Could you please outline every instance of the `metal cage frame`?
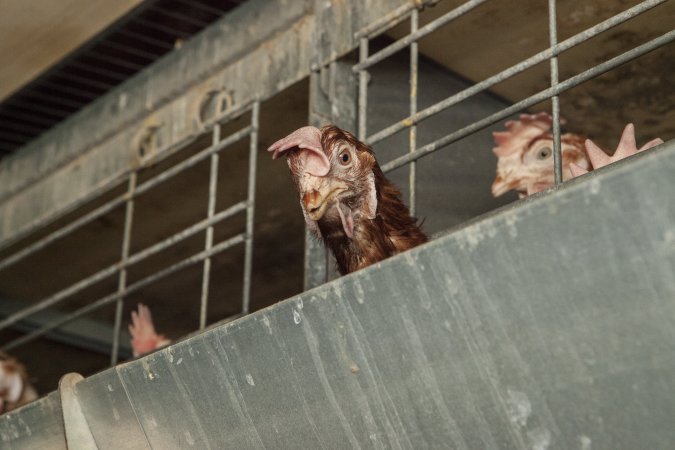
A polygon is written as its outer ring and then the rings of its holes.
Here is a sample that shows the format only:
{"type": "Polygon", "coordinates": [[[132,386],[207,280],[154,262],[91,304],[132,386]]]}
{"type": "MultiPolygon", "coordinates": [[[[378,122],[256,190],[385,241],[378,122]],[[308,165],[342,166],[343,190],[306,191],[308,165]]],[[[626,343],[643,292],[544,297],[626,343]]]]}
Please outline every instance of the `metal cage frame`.
{"type": "MultiPolygon", "coordinates": [[[[384,164],[381,168],[385,173],[409,165],[409,206],[413,215],[416,208],[416,161],[461,139],[542,101],[552,99],[555,184],[562,184],[560,113],[559,95],[582,83],[675,40],[675,29],[565,80],[559,80],[558,55],[665,2],[667,0],[646,0],[561,42],[557,39],[556,0],[548,0],[549,46],[542,51],[433,105],[420,110],[417,103],[419,40],[488,1],[471,0],[423,26],[419,27],[419,10],[428,2],[388,2],[400,5],[356,31],[347,44],[335,45],[342,50],[330,52],[329,60],[315,60],[304,75],[310,75],[310,122],[314,124],[333,121],[344,127],[355,126],[359,139],[371,145],[404,130],[408,130],[408,153],[384,164]],[[550,62],[550,87],[424,146],[417,146],[417,125],[424,120],[544,61],[550,62]],[[385,128],[369,134],[367,127],[368,69],[404,48],[410,48],[409,116],[385,128]],[[409,33],[376,53],[368,54],[370,40],[394,26],[408,20],[410,24],[409,33]],[[344,63],[340,57],[355,48],[359,48],[359,61],[354,65],[344,63]],[[329,89],[323,89],[323,76],[329,76],[329,89]],[[346,96],[337,93],[352,92],[346,96]]],[[[119,207],[125,206],[124,229],[119,261],[0,321],[0,331],[37,312],[55,305],[95,283],[113,275],[118,277],[117,291],[4,345],[6,351],[25,344],[74,319],[106,305],[116,304],[111,360],[113,366],[118,360],[123,301],[126,296],[187,266],[202,263],[203,271],[200,307],[200,329],[205,329],[212,256],[241,243],[245,245],[243,292],[240,316],[249,313],[253,243],[253,228],[260,101],[274,94],[274,90],[221,114],[204,124],[203,133],[169,144],[155,155],[143,157],[138,166],[115,180],[127,182],[126,192],[0,261],[0,271],[119,207]],[[207,218],[137,253],[130,254],[130,242],[133,231],[135,198],[178,173],[206,159],[210,159],[209,191],[207,218]],[[229,146],[246,138],[250,139],[247,198],[221,211],[215,209],[219,154],[229,146]],[[127,283],[127,268],[181,240],[205,231],[204,251],[131,284],[127,283]],[[205,134],[211,134],[212,145],[143,183],[136,184],[139,170],[166,158],[205,134]],[[241,212],[246,212],[246,226],[244,231],[220,243],[213,242],[213,229],[216,224],[241,212]],[[250,124],[226,137],[221,137],[221,125],[231,119],[246,113],[251,115],[250,124]]],[[[305,290],[320,284],[330,278],[326,250],[306,239],[305,290]]],[[[290,76],[285,83],[279,83],[274,89],[279,92],[292,81],[290,76]]],[[[0,251],[16,241],[11,239],[0,243],[0,251]]],[[[91,191],[92,197],[106,190],[91,191]]]]}

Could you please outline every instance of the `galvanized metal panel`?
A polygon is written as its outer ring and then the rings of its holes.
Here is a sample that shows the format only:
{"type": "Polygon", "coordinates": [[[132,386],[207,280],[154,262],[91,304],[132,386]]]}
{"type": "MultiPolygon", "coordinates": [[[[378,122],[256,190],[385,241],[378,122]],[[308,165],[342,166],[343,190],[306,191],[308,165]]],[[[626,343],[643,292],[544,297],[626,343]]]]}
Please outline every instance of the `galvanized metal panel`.
{"type": "Polygon", "coordinates": [[[138,450],[151,448],[139,423],[137,417],[119,377],[117,371],[124,366],[119,366],[82,381],[75,385],[75,392],[88,423],[97,445],[102,450],[138,450]]]}
{"type": "MultiPolygon", "coordinates": [[[[387,447],[406,448],[671,448],[675,438],[675,353],[671,352],[675,334],[675,182],[675,141],[565,185],[557,193],[536,195],[416,249],[307,292],[279,304],[191,338],[118,369],[129,400],[152,447],[245,448],[387,447]]],[[[90,378],[100,386],[111,370],[90,378]]]]}
{"type": "Polygon", "coordinates": [[[40,449],[49,450],[66,449],[66,445],[60,398],[58,392],[52,392],[47,396],[16,410],[0,416],[0,448],[14,450],[31,450],[40,449]]]}

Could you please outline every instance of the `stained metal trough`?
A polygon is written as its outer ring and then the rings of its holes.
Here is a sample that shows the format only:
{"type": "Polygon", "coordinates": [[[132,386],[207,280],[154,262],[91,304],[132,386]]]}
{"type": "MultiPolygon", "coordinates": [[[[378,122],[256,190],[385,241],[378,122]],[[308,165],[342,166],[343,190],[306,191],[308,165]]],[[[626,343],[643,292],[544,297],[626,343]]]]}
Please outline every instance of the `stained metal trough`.
{"type": "MultiPolygon", "coordinates": [[[[503,209],[414,250],[319,287],[238,320],[207,331],[135,361],[119,365],[74,384],[73,395],[85,418],[79,425],[87,427],[98,448],[460,448],[583,448],[671,448],[675,438],[675,354],[672,350],[675,331],[675,140],[654,149],[503,209]]],[[[54,394],[0,418],[2,448],[66,448],[59,393],[54,394]]]]}

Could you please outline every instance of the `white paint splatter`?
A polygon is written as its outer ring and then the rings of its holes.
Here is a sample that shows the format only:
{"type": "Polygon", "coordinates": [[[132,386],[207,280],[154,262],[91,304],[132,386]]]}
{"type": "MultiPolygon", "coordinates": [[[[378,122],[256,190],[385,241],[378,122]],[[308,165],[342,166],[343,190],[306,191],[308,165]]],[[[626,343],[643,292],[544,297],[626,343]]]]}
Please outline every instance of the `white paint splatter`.
{"type": "Polygon", "coordinates": [[[184,436],[185,434],[186,441],[190,446],[194,446],[195,442],[190,432],[191,431],[185,431],[184,436]]]}
{"type": "Polygon", "coordinates": [[[664,234],[664,241],[666,245],[674,249],[675,249],[675,230],[667,230],[664,234]]]}
{"type": "Polygon", "coordinates": [[[178,359],[176,363],[176,365],[180,365],[183,361],[183,358],[182,357],[178,359]]]}
{"type": "Polygon", "coordinates": [[[591,450],[592,441],[588,436],[584,435],[580,435],[579,437],[581,445],[581,450],[591,450]]]}
{"type": "Polygon", "coordinates": [[[251,386],[255,386],[255,383],[253,378],[251,374],[246,374],[246,379],[247,383],[251,386]]]}
{"type": "Polygon", "coordinates": [[[599,194],[601,186],[601,183],[597,177],[595,177],[590,181],[589,186],[589,190],[590,194],[595,195],[599,194]]]}
{"type": "Polygon", "coordinates": [[[111,384],[107,384],[107,388],[109,392],[113,392],[113,388],[111,384]]]}
{"type": "Polygon", "coordinates": [[[364,304],[365,297],[365,293],[361,284],[359,281],[355,281],[354,286],[356,293],[356,299],[357,303],[362,304],[364,304]]]}
{"type": "Polygon", "coordinates": [[[262,321],[265,326],[270,334],[272,334],[271,322],[267,316],[263,316],[262,321]]]}
{"type": "Polygon", "coordinates": [[[294,309],[293,312],[293,320],[295,324],[300,324],[302,320],[302,318],[300,314],[297,310],[294,309]]]}
{"type": "Polygon", "coordinates": [[[516,226],[516,224],[518,221],[518,217],[514,214],[508,214],[505,218],[505,222],[510,237],[514,239],[517,238],[518,234],[518,230],[516,226]]]}
{"type": "Polygon", "coordinates": [[[527,432],[527,435],[532,445],[532,450],[546,450],[550,446],[551,442],[551,434],[549,430],[542,427],[538,427],[534,429],[527,432]]]}
{"type": "Polygon", "coordinates": [[[532,411],[532,406],[526,394],[522,392],[509,389],[507,391],[508,396],[507,403],[509,410],[510,421],[524,428],[527,424],[528,419],[532,411]]]}
{"type": "Polygon", "coordinates": [[[148,425],[149,424],[151,428],[155,428],[157,427],[157,423],[154,417],[150,417],[148,421],[148,425]]]}
{"type": "Polygon", "coordinates": [[[126,108],[128,98],[126,94],[124,93],[120,95],[118,99],[118,107],[121,111],[122,110],[126,108]]]}
{"type": "Polygon", "coordinates": [[[298,310],[302,310],[304,306],[302,298],[299,298],[297,302],[297,304],[298,310]]]}

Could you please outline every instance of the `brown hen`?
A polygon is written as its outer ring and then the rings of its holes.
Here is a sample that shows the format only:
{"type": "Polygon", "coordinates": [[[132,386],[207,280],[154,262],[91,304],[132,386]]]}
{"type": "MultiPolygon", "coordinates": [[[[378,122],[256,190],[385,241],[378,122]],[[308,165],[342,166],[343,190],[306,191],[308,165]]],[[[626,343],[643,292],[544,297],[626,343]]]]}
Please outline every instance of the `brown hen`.
{"type": "Polygon", "coordinates": [[[344,275],[426,242],[427,237],[402,201],[400,192],[384,175],[377,162],[373,150],[349,133],[331,124],[320,129],[313,127],[304,127],[275,143],[268,149],[275,159],[285,154],[300,200],[301,207],[308,227],[325,243],[336,259],[339,272],[344,275]]]}

